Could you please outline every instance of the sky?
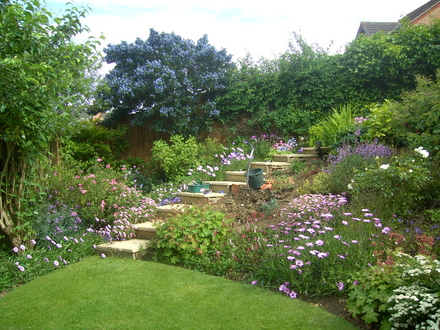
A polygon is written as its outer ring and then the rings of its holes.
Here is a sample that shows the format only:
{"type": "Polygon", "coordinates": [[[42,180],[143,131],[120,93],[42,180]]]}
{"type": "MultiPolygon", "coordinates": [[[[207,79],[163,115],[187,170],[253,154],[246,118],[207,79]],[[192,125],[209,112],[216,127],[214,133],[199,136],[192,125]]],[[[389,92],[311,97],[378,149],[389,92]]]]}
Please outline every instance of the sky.
{"type": "MultiPolygon", "coordinates": [[[[201,0],[71,0],[78,6],[88,5],[92,10],[84,20],[84,24],[91,28],[91,35],[98,36],[102,33],[106,38],[103,45],[120,43],[121,41],[134,42],[136,38],[148,39],[150,27],[159,32],[174,33],[184,38],[196,41],[206,34],[210,43],[218,49],[225,48],[235,61],[249,53],[254,60],[264,57],[273,58],[287,50],[293,32],[301,34],[308,44],[316,44],[332,53],[343,52],[345,45],[354,39],[361,21],[394,22],[429,1],[427,0],[292,0],[223,0],[219,1],[201,0]]],[[[46,0],[47,6],[56,12],[66,7],[66,0],[46,0]]]]}

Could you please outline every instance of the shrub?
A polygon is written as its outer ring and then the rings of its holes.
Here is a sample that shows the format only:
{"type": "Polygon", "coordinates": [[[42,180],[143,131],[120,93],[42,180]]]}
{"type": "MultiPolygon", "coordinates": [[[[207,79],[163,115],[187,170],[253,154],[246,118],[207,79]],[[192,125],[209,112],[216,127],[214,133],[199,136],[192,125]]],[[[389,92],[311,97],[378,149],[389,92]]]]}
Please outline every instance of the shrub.
{"type": "Polygon", "coordinates": [[[329,174],[325,172],[319,172],[311,177],[310,179],[304,181],[298,189],[298,193],[301,195],[314,194],[326,194],[331,192],[329,184],[329,174]]]}
{"type": "Polygon", "coordinates": [[[402,144],[406,143],[413,148],[422,145],[431,152],[431,158],[438,159],[440,148],[440,100],[439,96],[440,86],[440,72],[439,70],[435,81],[422,77],[417,77],[417,85],[416,90],[404,94],[402,101],[395,110],[397,114],[396,126],[401,130],[402,144]]]}
{"type": "Polygon", "coordinates": [[[352,194],[352,202],[360,205],[364,205],[373,210],[383,218],[390,218],[394,215],[400,217],[406,217],[409,212],[413,212],[422,208],[424,199],[430,194],[424,194],[427,184],[431,178],[423,157],[413,157],[403,158],[395,157],[389,164],[382,164],[379,162],[362,172],[356,173],[353,178],[351,194],[352,194]]]}
{"type": "Polygon", "coordinates": [[[344,144],[336,149],[336,155],[334,154],[329,155],[328,160],[332,165],[336,165],[344,160],[348,156],[356,154],[362,156],[363,159],[366,159],[378,157],[386,158],[391,157],[392,153],[392,149],[385,145],[378,142],[378,140],[374,140],[371,142],[359,142],[358,140],[353,142],[353,144],[344,144]]]}
{"type": "Polygon", "coordinates": [[[406,329],[410,328],[419,329],[435,329],[439,327],[440,321],[440,302],[438,292],[432,291],[418,284],[413,284],[409,286],[402,286],[394,290],[392,295],[388,300],[391,317],[388,319],[394,329],[406,329]]]}
{"type": "Polygon", "coordinates": [[[362,137],[370,141],[374,140],[378,140],[390,144],[395,144],[397,136],[393,126],[393,122],[394,122],[396,118],[395,104],[389,100],[385,100],[384,104],[374,104],[369,107],[369,112],[367,116],[367,120],[362,123],[363,133],[362,137]]]}
{"type": "Polygon", "coordinates": [[[195,263],[196,256],[206,253],[211,250],[217,241],[225,237],[228,231],[228,227],[231,226],[232,220],[227,218],[224,213],[215,210],[210,206],[199,207],[193,206],[188,210],[170,219],[161,226],[157,228],[157,238],[154,242],[153,246],[158,260],[170,264],[181,264],[187,267],[195,263]]]}
{"type": "Polygon", "coordinates": [[[439,278],[440,272],[440,262],[421,255],[411,256],[402,252],[391,253],[392,257],[387,263],[370,267],[356,274],[353,278],[352,284],[349,288],[350,292],[347,301],[347,309],[355,316],[361,316],[366,323],[380,323],[383,328],[390,328],[397,329],[401,328],[430,329],[432,325],[437,324],[440,316],[438,312],[440,304],[438,297],[440,286],[439,278]]]}
{"type": "Polygon", "coordinates": [[[173,135],[170,139],[170,144],[162,140],[154,141],[154,145],[152,149],[152,163],[157,170],[163,174],[165,180],[179,182],[188,172],[189,168],[193,168],[198,165],[200,150],[199,145],[194,137],[190,137],[185,140],[183,136],[179,135],[173,135]]]}
{"type": "Polygon", "coordinates": [[[89,174],[80,171],[80,175],[73,169],[59,168],[43,179],[41,184],[46,187],[46,200],[37,209],[37,219],[34,224],[36,232],[41,236],[50,233],[55,236],[67,235],[66,230],[76,230],[75,227],[87,228],[91,227],[108,238],[119,240],[124,239],[133,232],[131,224],[148,221],[155,214],[155,204],[153,200],[144,196],[136,189],[128,187],[125,183],[124,175],[111,169],[109,165],[97,165],[89,170],[89,174]]]}
{"type": "Polygon", "coordinates": [[[65,158],[72,158],[73,160],[93,164],[93,160],[97,158],[102,158],[109,162],[115,161],[128,146],[125,135],[127,128],[126,126],[119,126],[118,128],[112,129],[107,128],[92,120],[82,120],[70,128],[71,132],[71,135],[69,139],[64,141],[65,143],[63,150],[65,158]]]}

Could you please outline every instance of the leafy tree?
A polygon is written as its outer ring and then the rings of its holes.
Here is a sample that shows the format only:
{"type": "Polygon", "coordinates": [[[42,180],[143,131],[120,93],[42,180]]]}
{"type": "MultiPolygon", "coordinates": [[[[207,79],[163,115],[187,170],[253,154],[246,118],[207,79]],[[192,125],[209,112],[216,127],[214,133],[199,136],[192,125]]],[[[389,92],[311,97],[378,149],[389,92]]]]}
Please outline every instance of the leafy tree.
{"type": "Polygon", "coordinates": [[[413,26],[404,21],[401,28],[389,34],[379,32],[370,37],[361,36],[352,41],[347,47],[339,63],[345,74],[346,79],[343,83],[348,99],[353,104],[367,104],[375,102],[381,102],[386,99],[400,99],[402,93],[416,88],[416,75],[420,75],[435,78],[436,71],[440,66],[440,20],[436,20],[430,25],[423,25],[413,26]]]}
{"type": "Polygon", "coordinates": [[[72,5],[60,16],[56,17],[37,0],[24,1],[20,0],[9,0],[0,4],[0,193],[0,230],[6,234],[11,243],[15,246],[22,244],[28,224],[26,220],[27,212],[25,201],[29,201],[30,193],[35,191],[36,176],[40,168],[47,160],[50,142],[62,133],[63,127],[69,124],[74,106],[84,101],[90,89],[91,73],[96,63],[95,47],[98,41],[93,38],[82,44],[73,44],[72,37],[88,29],[81,25],[81,19],[88,12],[87,8],[78,8],[72,5]]]}
{"type": "Polygon", "coordinates": [[[249,54],[237,64],[239,66],[230,71],[228,88],[226,93],[218,98],[218,106],[220,110],[220,118],[223,123],[234,125],[234,129],[238,135],[243,135],[248,136],[271,132],[273,133],[277,130],[283,131],[284,125],[277,126],[272,117],[276,109],[276,105],[280,87],[278,80],[279,71],[278,68],[278,61],[262,59],[255,64],[249,54]],[[237,121],[237,117],[244,120],[237,121]]]}
{"type": "MultiPolygon", "coordinates": [[[[306,109],[310,112],[317,112],[328,113],[335,106],[346,103],[346,98],[343,86],[343,72],[340,67],[339,62],[341,55],[330,55],[322,48],[316,45],[308,45],[302,36],[294,33],[294,42],[292,41],[289,46],[289,51],[284,54],[280,59],[280,69],[279,82],[282,87],[279,104],[281,106],[291,106],[301,109],[306,109]]],[[[311,120],[316,119],[316,113],[311,120]]]]}
{"type": "Polygon", "coordinates": [[[138,38],[134,43],[130,44],[123,42],[117,45],[109,45],[105,50],[107,62],[116,64],[105,79],[110,88],[109,93],[103,93],[103,98],[110,104],[111,109],[105,123],[110,126],[114,125],[130,114],[135,114],[132,124],[142,124],[149,118],[153,119],[153,129],[160,132],[175,133],[185,135],[197,135],[208,127],[209,123],[219,116],[219,112],[216,107],[215,97],[224,92],[227,84],[226,74],[232,66],[230,62],[231,58],[224,49],[218,51],[208,43],[206,34],[195,43],[172,33],[159,33],[151,28],[149,38],[144,41],[138,38]]]}

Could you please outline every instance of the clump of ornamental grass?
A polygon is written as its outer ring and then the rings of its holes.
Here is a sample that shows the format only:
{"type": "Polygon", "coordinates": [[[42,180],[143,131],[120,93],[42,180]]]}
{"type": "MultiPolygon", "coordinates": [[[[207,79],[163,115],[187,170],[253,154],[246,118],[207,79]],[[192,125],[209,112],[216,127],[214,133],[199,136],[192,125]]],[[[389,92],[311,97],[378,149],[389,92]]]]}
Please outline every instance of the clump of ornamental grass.
{"type": "Polygon", "coordinates": [[[266,253],[264,262],[260,266],[256,273],[259,283],[266,286],[276,287],[285,282],[289,283],[289,296],[296,296],[293,292],[310,296],[330,294],[343,292],[351,273],[367,267],[376,262],[373,253],[374,247],[373,242],[380,241],[391,229],[387,227],[383,227],[382,222],[366,209],[361,210],[358,215],[343,211],[347,201],[342,195],[318,195],[305,195],[295,199],[282,212],[285,219],[278,224],[270,227],[270,232],[266,232],[266,253]]]}

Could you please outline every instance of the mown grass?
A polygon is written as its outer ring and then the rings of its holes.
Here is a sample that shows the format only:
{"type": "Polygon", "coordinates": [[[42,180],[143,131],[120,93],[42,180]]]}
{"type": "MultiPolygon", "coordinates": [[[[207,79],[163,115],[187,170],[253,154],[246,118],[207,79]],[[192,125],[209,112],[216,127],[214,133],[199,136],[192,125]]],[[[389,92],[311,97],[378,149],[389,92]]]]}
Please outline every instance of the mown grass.
{"type": "Polygon", "coordinates": [[[181,268],[150,262],[112,258],[89,257],[85,260],[52,272],[14,290],[0,299],[1,329],[8,329],[137,329],[356,329],[353,325],[338,317],[317,307],[296,299],[290,299],[279,293],[181,268]]]}

